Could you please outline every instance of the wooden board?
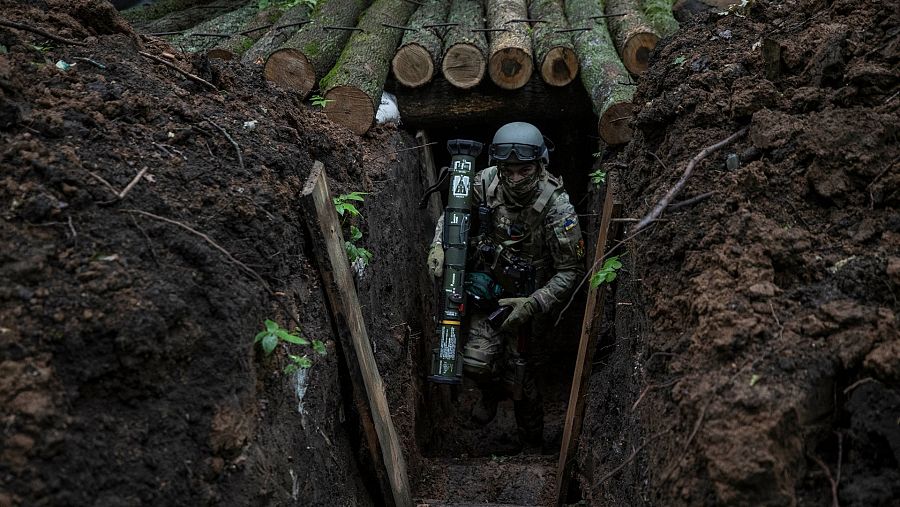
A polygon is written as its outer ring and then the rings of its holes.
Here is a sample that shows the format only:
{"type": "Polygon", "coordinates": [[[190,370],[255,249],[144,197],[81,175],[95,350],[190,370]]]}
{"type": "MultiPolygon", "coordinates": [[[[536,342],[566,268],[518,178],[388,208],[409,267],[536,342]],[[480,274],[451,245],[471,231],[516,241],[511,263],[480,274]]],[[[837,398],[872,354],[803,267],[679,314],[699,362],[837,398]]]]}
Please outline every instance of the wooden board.
{"type": "MultiPolygon", "coordinates": [[[[602,319],[607,284],[602,284],[597,289],[589,288],[583,320],[582,329],[568,405],[557,471],[557,487],[558,503],[562,504],[566,499],[571,472],[570,461],[574,453],[575,447],[581,431],[584,413],[586,390],[588,386],[592,368],[592,361],[598,333],[602,319]],[[599,315],[594,315],[599,311],[599,315]]],[[[613,217],[615,184],[610,174],[603,206],[595,253],[591,266],[605,255],[611,220],[613,217]]]]}
{"type": "Polygon", "coordinates": [[[413,506],[409,485],[405,460],[389,410],[382,380],[379,374],[362,315],[361,308],[344,247],[344,241],[339,221],[327,184],[323,163],[316,161],[301,195],[301,201],[308,213],[309,220],[307,226],[314,239],[317,262],[335,321],[348,332],[358,365],[347,365],[353,368],[358,367],[362,377],[384,464],[392,492],[394,504],[399,507],[413,506]]]}

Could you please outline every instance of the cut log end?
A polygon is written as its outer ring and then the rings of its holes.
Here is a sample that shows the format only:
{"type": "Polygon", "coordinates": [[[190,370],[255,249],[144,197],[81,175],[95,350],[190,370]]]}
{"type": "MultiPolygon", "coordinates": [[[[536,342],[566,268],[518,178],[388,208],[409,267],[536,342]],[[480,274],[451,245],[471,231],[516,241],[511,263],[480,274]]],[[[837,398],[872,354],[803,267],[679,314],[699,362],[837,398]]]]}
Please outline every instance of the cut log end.
{"type": "Polygon", "coordinates": [[[234,52],[226,49],[220,48],[213,48],[207,52],[207,56],[209,59],[232,60],[235,56],[234,52]]]}
{"type": "Polygon", "coordinates": [[[375,113],[374,104],[367,94],[356,87],[346,86],[336,86],[328,91],[325,95],[326,103],[325,112],[330,121],[345,126],[355,133],[361,135],[368,131],[374,121],[375,113]]]}
{"type": "Polygon", "coordinates": [[[285,48],[273,52],[266,60],[264,67],[264,75],[266,79],[284,88],[296,91],[304,98],[315,87],[315,70],[307,58],[301,51],[291,48],[285,48]]]}
{"type": "Polygon", "coordinates": [[[623,50],[622,59],[626,67],[631,73],[640,75],[647,71],[650,54],[656,46],[659,39],[655,34],[648,32],[637,32],[629,35],[626,40],[623,50]]]}
{"type": "Polygon", "coordinates": [[[516,47],[508,47],[495,52],[490,59],[488,67],[488,72],[493,82],[501,88],[511,90],[519,89],[525,85],[530,78],[533,71],[533,63],[531,54],[516,47]]]}
{"type": "Polygon", "coordinates": [[[465,89],[471,88],[480,83],[484,76],[486,65],[483,53],[474,45],[462,43],[451,46],[445,53],[442,64],[442,72],[449,83],[458,88],[465,89]]]}
{"type": "Polygon", "coordinates": [[[403,85],[411,88],[415,88],[423,85],[429,82],[433,78],[435,67],[431,55],[426,49],[419,44],[415,43],[411,43],[403,46],[397,50],[392,60],[391,66],[394,75],[398,82],[403,85]]]}
{"type": "Polygon", "coordinates": [[[630,141],[632,136],[632,130],[630,126],[630,121],[634,106],[631,102],[614,104],[607,109],[600,117],[598,127],[599,134],[603,141],[610,145],[617,145],[626,143],[630,141]]]}
{"type": "Polygon", "coordinates": [[[576,78],[579,68],[578,57],[573,49],[566,47],[556,47],[549,50],[542,63],[540,71],[543,79],[547,84],[554,86],[563,86],[567,85],[576,78]]]}

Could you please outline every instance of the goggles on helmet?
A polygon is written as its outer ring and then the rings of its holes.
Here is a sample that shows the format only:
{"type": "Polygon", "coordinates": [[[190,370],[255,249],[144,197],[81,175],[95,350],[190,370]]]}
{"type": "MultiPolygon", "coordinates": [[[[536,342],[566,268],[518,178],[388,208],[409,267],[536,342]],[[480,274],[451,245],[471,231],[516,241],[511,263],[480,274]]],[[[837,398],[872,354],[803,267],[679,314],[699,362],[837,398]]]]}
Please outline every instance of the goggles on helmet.
{"type": "Polygon", "coordinates": [[[499,143],[490,145],[490,157],[496,160],[507,160],[510,156],[514,154],[516,159],[520,161],[531,161],[540,158],[542,150],[540,146],[516,143],[499,143]]]}

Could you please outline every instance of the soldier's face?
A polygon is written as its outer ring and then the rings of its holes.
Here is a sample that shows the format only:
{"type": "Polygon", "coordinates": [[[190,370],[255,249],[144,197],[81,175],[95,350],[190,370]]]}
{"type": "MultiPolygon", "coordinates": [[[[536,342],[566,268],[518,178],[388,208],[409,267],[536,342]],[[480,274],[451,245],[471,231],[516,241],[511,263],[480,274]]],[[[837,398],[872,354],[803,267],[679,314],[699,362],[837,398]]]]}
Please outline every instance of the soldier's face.
{"type": "Polygon", "coordinates": [[[500,164],[499,169],[503,177],[513,185],[523,180],[525,180],[534,176],[537,170],[537,165],[533,162],[522,162],[512,161],[510,162],[505,162],[500,164]]]}

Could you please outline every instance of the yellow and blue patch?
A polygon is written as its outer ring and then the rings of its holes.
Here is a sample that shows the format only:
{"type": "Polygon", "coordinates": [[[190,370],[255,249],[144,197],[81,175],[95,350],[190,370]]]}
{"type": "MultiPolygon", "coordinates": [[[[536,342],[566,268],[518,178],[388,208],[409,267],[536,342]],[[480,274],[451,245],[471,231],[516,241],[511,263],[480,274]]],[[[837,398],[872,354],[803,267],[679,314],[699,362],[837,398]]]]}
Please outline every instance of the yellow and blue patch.
{"type": "Polygon", "coordinates": [[[568,231],[574,228],[577,224],[577,218],[574,216],[570,216],[565,219],[563,225],[565,231],[568,231]]]}

